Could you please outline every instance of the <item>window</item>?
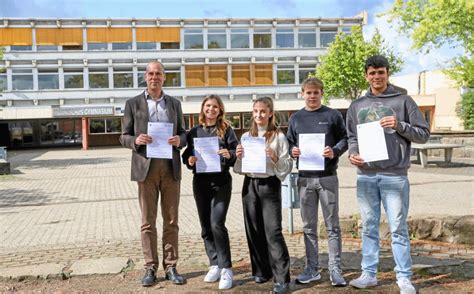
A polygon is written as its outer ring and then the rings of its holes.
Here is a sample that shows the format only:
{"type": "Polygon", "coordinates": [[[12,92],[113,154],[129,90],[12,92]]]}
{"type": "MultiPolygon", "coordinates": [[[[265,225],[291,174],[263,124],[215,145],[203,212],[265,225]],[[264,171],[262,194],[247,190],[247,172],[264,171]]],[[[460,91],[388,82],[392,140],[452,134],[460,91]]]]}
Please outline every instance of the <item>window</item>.
{"type": "Polygon", "coordinates": [[[112,50],[131,50],[132,48],[132,43],[128,42],[126,43],[112,43],[112,50]]]}
{"type": "Polygon", "coordinates": [[[0,92],[7,90],[7,78],[6,74],[0,73],[0,92]]]}
{"type": "Polygon", "coordinates": [[[330,29],[332,28],[325,29],[327,28],[322,28],[320,34],[320,41],[321,47],[329,47],[329,44],[334,41],[335,37],[337,33],[337,29],[336,28],[330,29]]]}
{"type": "Polygon", "coordinates": [[[276,34],[276,44],[277,48],[293,48],[294,46],[294,37],[293,30],[292,28],[282,29],[284,28],[280,29],[277,29],[276,34]]]}
{"type": "Polygon", "coordinates": [[[80,89],[84,88],[83,75],[83,69],[81,68],[64,68],[64,85],[65,89],[80,89]]]}
{"type": "Polygon", "coordinates": [[[139,67],[138,70],[138,76],[137,74],[138,80],[138,87],[140,88],[147,87],[146,81],[145,78],[145,73],[146,67],[139,67]]]}
{"type": "Polygon", "coordinates": [[[161,48],[162,50],[179,49],[179,43],[175,42],[161,42],[161,48]]]}
{"type": "Polygon", "coordinates": [[[96,51],[107,50],[107,43],[88,43],[88,50],[91,51],[96,51]]]}
{"type": "Polygon", "coordinates": [[[208,32],[208,49],[226,48],[226,33],[225,29],[209,29],[208,32]]]}
{"type": "Polygon", "coordinates": [[[254,29],[254,33],[253,37],[254,43],[254,48],[271,48],[271,29],[254,29]]]}
{"type": "Polygon", "coordinates": [[[199,114],[194,114],[192,115],[193,121],[193,127],[199,125],[199,114]]]}
{"type": "Polygon", "coordinates": [[[206,86],[206,80],[205,76],[204,65],[186,65],[185,68],[186,82],[186,86],[189,87],[202,87],[206,86]]]}
{"type": "Polygon", "coordinates": [[[243,113],[243,128],[246,129],[250,129],[252,120],[252,113],[243,113]]]}
{"type": "Polygon", "coordinates": [[[184,41],[185,49],[202,49],[203,47],[203,34],[202,29],[185,29],[184,32],[184,41]]]}
{"type": "Polygon", "coordinates": [[[248,29],[231,29],[231,48],[249,48],[249,33],[248,29]]]}
{"type": "Polygon", "coordinates": [[[81,119],[69,119],[67,120],[56,120],[52,121],[48,120],[40,122],[40,145],[66,144],[70,144],[79,143],[82,141],[81,134],[81,119]]]}
{"type": "Polygon", "coordinates": [[[232,65],[232,82],[233,86],[250,86],[251,82],[250,67],[249,65],[232,65]]]}
{"type": "Polygon", "coordinates": [[[299,29],[298,40],[298,44],[299,48],[312,48],[316,47],[316,34],[315,29],[299,29]]]}
{"type": "Polygon", "coordinates": [[[98,88],[107,88],[109,87],[108,76],[108,70],[105,68],[90,68],[89,71],[89,86],[91,89],[98,88]]]}
{"type": "Polygon", "coordinates": [[[341,31],[346,34],[351,34],[352,28],[353,27],[341,27],[341,31]]]}
{"type": "Polygon", "coordinates": [[[166,87],[180,87],[181,85],[181,74],[180,67],[171,67],[165,70],[166,78],[166,79],[163,86],[166,87]]]}
{"type": "Polygon", "coordinates": [[[227,65],[209,65],[208,76],[208,86],[227,86],[228,84],[227,71],[227,65]]]}
{"type": "Polygon", "coordinates": [[[63,51],[81,51],[83,50],[83,46],[81,45],[63,45],[62,47],[63,51]]]}
{"type": "Polygon", "coordinates": [[[52,89],[59,89],[59,83],[58,70],[56,69],[40,69],[42,68],[38,69],[38,88],[39,90],[52,89]]]}
{"type": "Polygon", "coordinates": [[[299,83],[301,84],[304,80],[305,79],[309,77],[307,76],[311,73],[314,73],[316,69],[316,64],[300,64],[299,69],[299,83]]]}
{"type": "Polygon", "coordinates": [[[133,75],[132,68],[114,68],[113,80],[114,88],[132,88],[133,86],[133,75]]]}
{"type": "Polygon", "coordinates": [[[25,122],[13,122],[9,123],[10,141],[12,145],[12,147],[25,146],[31,146],[33,143],[33,131],[31,123],[29,122],[23,121],[25,122]]]}
{"type": "Polygon", "coordinates": [[[278,126],[283,127],[287,127],[288,125],[288,112],[284,111],[280,111],[282,112],[276,112],[276,122],[278,126]]]}
{"type": "Polygon", "coordinates": [[[239,129],[241,128],[240,119],[240,115],[237,113],[228,113],[225,115],[225,119],[229,121],[234,129],[239,129]]]}
{"type": "Polygon", "coordinates": [[[156,50],[156,46],[157,47],[155,42],[137,42],[137,50],[156,50]]]}
{"type": "Polygon", "coordinates": [[[15,90],[32,90],[33,88],[33,77],[32,70],[30,69],[13,69],[12,74],[12,89],[15,90]]]}
{"type": "Polygon", "coordinates": [[[272,85],[273,83],[273,78],[272,80],[273,72],[273,68],[272,64],[255,64],[255,73],[254,71],[255,77],[255,85],[272,85]]]}
{"type": "Polygon", "coordinates": [[[295,82],[295,75],[294,66],[292,65],[278,65],[277,70],[277,83],[280,84],[294,84],[295,82]]]}
{"type": "Polygon", "coordinates": [[[105,120],[103,119],[91,119],[89,120],[89,124],[90,134],[106,133],[105,132],[105,120]]]}
{"type": "Polygon", "coordinates": [[[30,45],[11,45],[10,47],[10,51],[32,51],[32,46],[30,45]]]}
{"type": "Polygon", "coordinates": [[[121,119],[119,118],[95,118],[89,120],[89,126],[90,134],[94,134],[115,133],[120,133],[121,131],[121,119]]]}
{"type": "Polygon", "coordinates": [[[188,114],[183,114],[184,126],[185,130],[189,130],[190,128],[190,115],[188,114]]]}
{"type": "Polygon", "coordinates": [[[58,51],[58,46],[52,45],[37,45],[37,51],[58,51]]]}

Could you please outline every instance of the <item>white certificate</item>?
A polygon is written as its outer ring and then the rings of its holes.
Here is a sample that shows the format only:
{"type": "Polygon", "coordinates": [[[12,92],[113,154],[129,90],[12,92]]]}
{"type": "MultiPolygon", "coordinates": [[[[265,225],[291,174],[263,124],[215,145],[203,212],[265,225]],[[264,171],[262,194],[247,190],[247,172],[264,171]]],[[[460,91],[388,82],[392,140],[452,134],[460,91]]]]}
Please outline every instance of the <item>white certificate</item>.
{"type": "Polygon", "coordinates": [[[301,153],[298,160],[298,170],[312,170],[317,171],[325,169],[324,160],[323,154],[325,146],[325,134],[319,133],[313,133],[309,134],[299,134],[299,148],[301,153]]]}
{"type": "Polygon", "coordinates": [[[242,159],[242,172],[247,173],[266,173],[266,164],[265,141],[265,137],[241,137],[241,143],[244,149],[244,155],[242,159]]]}
{"type": "Polygon", "coordinates": [[[375,122],[366,123],[357,125],[357,133],[359,150],[359,154],[362,159],[366,162],[371,162],[376,161],[385,160],[389,159],[387,149],[384,132],[383,128],[381,126],[379,121],[373,121],[375,122]]]}
{"type": "Polygon", "coordinates": [[[173,129],[173,123],[153,122],[148,122],[148,135],[152,137],[152,142],[148,144],[146,149],[148,158],[155,158],[172,159],[172,146],[168,142],[168,138],[172,137],[173,129]]]}
{"type": "Polygon", "coordinates": [[[204,137],[202,138],[194,138],[194,146],[195,156],[197,157],[196,166],[196,173],[221,172],[220,156],[221,155],[217,154],[219,147],[218,137],[204,137]]]}

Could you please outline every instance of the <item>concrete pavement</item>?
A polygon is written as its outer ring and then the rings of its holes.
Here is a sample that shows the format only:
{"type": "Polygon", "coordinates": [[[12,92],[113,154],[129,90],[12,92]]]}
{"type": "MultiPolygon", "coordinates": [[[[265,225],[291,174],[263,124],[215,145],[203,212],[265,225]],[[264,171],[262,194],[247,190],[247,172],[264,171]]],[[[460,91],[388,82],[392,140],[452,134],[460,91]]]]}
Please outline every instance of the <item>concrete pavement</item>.
{"type": "MultiPolygon", "coordinates": [[[[84,267],[96,264],[98,259],[109,258],[112,264],[118,262],[119,271],[130,266],[131,262],[140,267],[142,257],[139,238],[140,216],[138,204],[136,183],[130,181],[130,150],[118,148],[99,148],[86,151],[75,149],[26,150],[8,152],[14,174],[0,177],[0,277],[22,276],[67,275],[79,272],[77,262],[91,262],[84,267]],[[42,273],[35,272],[43,267],[42,273]]],[[[474,211],[474,160],[454,158],[452,164],[446,166],[442,163],[423,170],[419,165],[414,165],[410,171],[411,191],[410,217],[451,215],[455,216],[472,215],[474,211]]],[[[184,168],[181,188],[180,219],[180,263],[197,263],[205,267],[206,261],[191,185],[192,174],[184,168]]],[[[233,257],[236,261],[248,258],[248,252],[245,238],[240,197],[243,177],[234,174],[233,193],[226,224],[229,230],[233,257]]],[[[359,214],[355,195],[355,170],[343,156],[339,170],[340,188],[340,216],[347,217],[359,214]]],[[[473,246],[451,246],[416,243],[412,246],[414,255],[447,258],[474,259],[473,246]]],[[[305,255],[302,234],[286,235],[291,257],[300,259],[305,255]]],[[[360,249],[360,242],[356,239],[344,239],[344,251],[357,253],[360,249]]],[[[294,211],[295,232],[300,232],[302,227],[298,209],[294,211]]],[[[287,210],[283,210],[283,226],[288,228],[287,210]]],[[[326,250],[323,239],[322,252],[326,250]]],[[[158,218],[159,228],[162,220],[158,218]]]]}

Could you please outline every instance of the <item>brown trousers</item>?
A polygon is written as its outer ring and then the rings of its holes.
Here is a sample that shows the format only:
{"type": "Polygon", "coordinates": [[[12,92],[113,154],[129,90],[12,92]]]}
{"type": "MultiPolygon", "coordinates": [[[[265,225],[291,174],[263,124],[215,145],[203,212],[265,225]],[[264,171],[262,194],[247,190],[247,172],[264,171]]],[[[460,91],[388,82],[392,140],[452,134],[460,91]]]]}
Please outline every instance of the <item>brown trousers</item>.
{"type": "Polygon", "coordinates": [[[163,159],[152,159],[147,177],[144,182],[138,182],[139,202],[142,215],[141,234],[142,248],[145,261],[145,267],[153,267],[156,271],[158,267],[157,230],[156,225],[158,202],[161,193],[161,210],[163,222],[162,234],[163,258],[163,267],[165,270],[169,267],[175,267],[178,259],[178,234],[179,230],[178,223],[178,212],[180,189],[180,180],[176,181],[173,176],[171,160],[163,159]]]}

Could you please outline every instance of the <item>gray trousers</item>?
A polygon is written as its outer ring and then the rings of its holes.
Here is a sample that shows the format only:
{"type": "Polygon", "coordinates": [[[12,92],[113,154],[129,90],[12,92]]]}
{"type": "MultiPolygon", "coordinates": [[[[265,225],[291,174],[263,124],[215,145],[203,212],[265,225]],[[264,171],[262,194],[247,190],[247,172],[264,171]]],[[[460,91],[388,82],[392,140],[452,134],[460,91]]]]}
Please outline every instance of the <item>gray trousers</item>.
{"type": "Polygon", "coordinates": [[[322,177],[298,177],[298,185],[301,208],[300,210],[303,223],[304,238],[306,253],[306,266],[317,270],[319,266],[318,253],[318,236],[317,232],[318,224],[318,205],[320,201],[328,238],[329,264],[329,269],[340,267],[342,247],[341,234],[338,211],[339,211],[339,198],[338,193],[339,185],[337,175],[322,177]]]}

